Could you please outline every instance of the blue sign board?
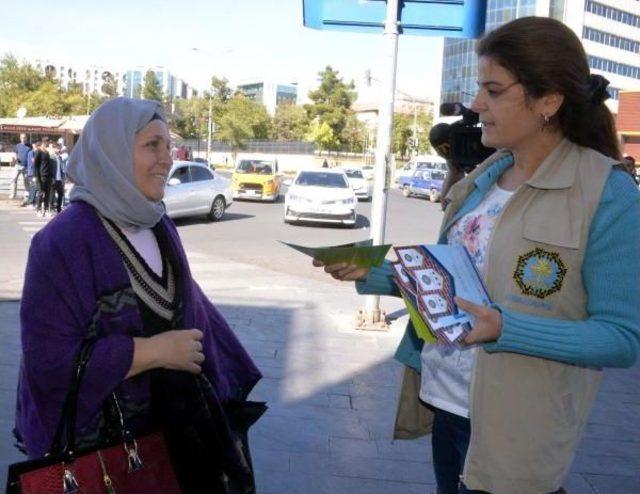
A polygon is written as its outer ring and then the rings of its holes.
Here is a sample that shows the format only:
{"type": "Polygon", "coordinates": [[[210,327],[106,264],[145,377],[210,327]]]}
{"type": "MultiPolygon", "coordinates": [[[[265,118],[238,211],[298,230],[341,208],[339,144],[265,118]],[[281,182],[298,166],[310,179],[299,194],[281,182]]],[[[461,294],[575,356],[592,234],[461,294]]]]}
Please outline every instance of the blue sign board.
{"type": "MultiPolygon", "coordinates": [[[[487,0],[399,0],[399,33],[404,34],[461,38],[478,38],[484,33],[485,25],[487,0]]],[[[356,32],[383,33],[386,14],[386,0],[303,0],[303,11],[304,23],[306,27],[322,30],[332,30],[356,32]]]]}

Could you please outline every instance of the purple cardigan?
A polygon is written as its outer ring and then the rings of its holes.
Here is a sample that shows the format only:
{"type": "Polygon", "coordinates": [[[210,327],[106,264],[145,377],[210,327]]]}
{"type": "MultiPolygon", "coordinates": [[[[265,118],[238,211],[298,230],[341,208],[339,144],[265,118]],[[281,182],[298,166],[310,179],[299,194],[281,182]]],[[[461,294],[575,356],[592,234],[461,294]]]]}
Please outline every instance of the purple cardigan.
{"type": "MultiPolygon", "coordinates": [[[[16,428],[24,442],[30,458],[40,457],[48,451],[61,414],[63,403],[70,381],[75,354],[84,338],[99,298],[130,286],[129,278],[118,250],[101,223],[93,207],[83,202],[74,202],[34,237],[30,248],[20,313],[23,353],[18,386],[16,412],[16,428]]],[[[224,319],[207,298],[192,277],[178,233],[172,221],[165,216],[161,219],[179,259],[179,274],[182,278],[184,327],[201,329],[204,333],[203,346],[205,357],[203,370],[222,400],[237,396],[250,389],[262,376],[224,319]]],[[[96,418],[104,401],[114,389],[135,401],[143,402],[149,399],[149,378],[144,373],[124,381],[133,359],[133,335],[142,334],[142,320],[136,307],[129,306],[102,317],[98,324],[106,336],[100,339],[96,345],[81,386],[78,415],[78,429],[82,428],[96,418]]]]}

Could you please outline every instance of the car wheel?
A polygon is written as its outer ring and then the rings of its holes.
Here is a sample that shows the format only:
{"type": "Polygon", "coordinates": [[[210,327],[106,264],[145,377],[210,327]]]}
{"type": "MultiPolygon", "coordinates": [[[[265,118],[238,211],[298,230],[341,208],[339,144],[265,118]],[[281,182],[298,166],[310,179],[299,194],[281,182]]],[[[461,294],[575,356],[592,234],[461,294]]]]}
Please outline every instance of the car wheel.
{"type": "Polygon", "coordinates": [[[410,195],[410,189],[408,185],[404,185],[406,186],[403,186],[402,193],[404,197],[409,197],[410,195]]]}
{"type": "Polygon", "coordinates": [[[430,191],[429,198],[430,202],[434,202],[432,203],[438,202],[439,198],[439,194],[437,190],[433,189],[430,191]]]}
{"type": "Polygon", "coordinates": [[[213,201],[209,215],[209,218],[213,221],[219,221],[223,217],[226,207],[226,203],[224,197],[220,196],[216,196],[213,201]]]}

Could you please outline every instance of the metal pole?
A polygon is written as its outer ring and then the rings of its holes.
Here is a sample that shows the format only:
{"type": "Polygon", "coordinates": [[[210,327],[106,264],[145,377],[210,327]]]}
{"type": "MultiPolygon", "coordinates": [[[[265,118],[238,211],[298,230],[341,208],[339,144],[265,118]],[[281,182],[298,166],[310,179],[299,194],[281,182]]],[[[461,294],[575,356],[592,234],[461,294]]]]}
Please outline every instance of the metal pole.
{"type": "Polygon", "coordinates": [[[209,97],[208,122],[208,126],[207,147],[207,161],[210,165],[211,161],[211,151],[212,129],[212,96],[210,92],[209,97]]]}
{"type": "MultiPolygon", "coordinates": [[[[389,186],[389,167],[391,163],[391,136],[396,78],[398,42],[398,0],[387,0],[386,16],[384,38],[384,68],[378,117],[377,144],[374,174],[374,185],[372,201],[371,226],[371,235],[374,246],[384,243],[386,212],[387,190],[389,186]]],[[[384,312],[379,309],[379,296],[375,295],[366,296],[365,309],[360,311],[357,323],[358,329],[367,329],[382,330],[387,329],[384,312]]]]}

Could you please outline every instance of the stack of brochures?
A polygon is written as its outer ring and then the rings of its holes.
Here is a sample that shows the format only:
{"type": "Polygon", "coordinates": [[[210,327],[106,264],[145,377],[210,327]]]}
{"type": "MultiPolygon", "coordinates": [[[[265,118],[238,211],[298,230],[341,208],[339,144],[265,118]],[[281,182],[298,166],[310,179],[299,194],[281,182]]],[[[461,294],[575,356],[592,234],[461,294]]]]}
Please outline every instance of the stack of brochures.
{"type": "Polygon", "coordinates": [[[491,303],[485,287],[467,251],[463,246],[449,245],[413,245],[402,247],[393,247],[399,261],[392,263],[394,278],[406,305],[417,335],[426,342],[440,343],[454,345],[461,343],[471,330],[474,317],[458,309],[453,298],[457,296],[477,304],[487,305],[491,303]]]}

